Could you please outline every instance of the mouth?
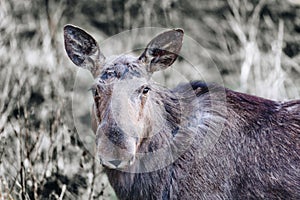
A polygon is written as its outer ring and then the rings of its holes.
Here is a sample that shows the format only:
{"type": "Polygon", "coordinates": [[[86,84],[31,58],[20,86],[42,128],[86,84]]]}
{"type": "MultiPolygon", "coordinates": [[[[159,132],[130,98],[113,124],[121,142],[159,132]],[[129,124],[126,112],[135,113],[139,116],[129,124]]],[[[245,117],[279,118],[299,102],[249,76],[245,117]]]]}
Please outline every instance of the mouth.
{"type": "Polygon", "coordinates": [[[135,157],[133,156],[128,160],[111,159],[109,159],[105,160],[100,158],[100,164],[105,167],[111,169],[124,169],[129,167],[132,166],[135,160],[135,157]]]}

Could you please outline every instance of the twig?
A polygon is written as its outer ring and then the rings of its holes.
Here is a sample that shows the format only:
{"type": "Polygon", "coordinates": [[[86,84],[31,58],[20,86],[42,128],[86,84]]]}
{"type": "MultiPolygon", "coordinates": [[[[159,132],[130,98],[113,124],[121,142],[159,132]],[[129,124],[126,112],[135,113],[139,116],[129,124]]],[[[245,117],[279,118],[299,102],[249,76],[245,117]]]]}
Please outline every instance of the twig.
{"type": "Polygon", "coordinates": [[[87,199],[91,200],[92,198],[93,193],[94,189],[94,187],[96,176],[96,164],[95,160],[96,160],[94,156],[93,159],[93,163],[92,167],[93,177],[91,185],[91,190],[90,191],[89,198],[87,199]]]}
{"type": "Polygon", "coordinates": [[[60,195],[59,200],[62,200],[65,192],[66,190],[66,186],[67,185],[63,184],[62,189],[62,191],[60,195]]]}
{"type": "Polygon", "coordinates": [[[282,71],[281,68],[281,63],[282,47],[283,42],[284,28],[284,23],[282,19],[279,20],[278,36],[276,48],[275,66],[275,69],[277,73],[280,73],[282,71]]]}

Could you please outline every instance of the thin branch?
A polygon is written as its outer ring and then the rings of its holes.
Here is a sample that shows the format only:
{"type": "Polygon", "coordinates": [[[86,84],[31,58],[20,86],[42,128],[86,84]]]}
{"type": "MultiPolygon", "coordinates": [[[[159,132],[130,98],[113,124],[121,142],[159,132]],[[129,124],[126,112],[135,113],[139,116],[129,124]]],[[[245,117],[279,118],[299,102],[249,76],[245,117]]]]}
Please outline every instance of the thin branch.
{"type": "Polygon", "coordinates": [[[95,160],[96,160],[94,156],[93,158],[93,162],[92,169],[93,177],[91,185],[91,190],[90,191],[89,198],[87,199],[91,200],[93,195],[94,188],[96,176],[96,164],[95,160]]]}
{"type": "Polygon", "coordinates": [[[62,200],[66,190],[66,186],[67,185],[63,184],[62,189],[62,191],[59,197],[59,200],[62,200]]]}

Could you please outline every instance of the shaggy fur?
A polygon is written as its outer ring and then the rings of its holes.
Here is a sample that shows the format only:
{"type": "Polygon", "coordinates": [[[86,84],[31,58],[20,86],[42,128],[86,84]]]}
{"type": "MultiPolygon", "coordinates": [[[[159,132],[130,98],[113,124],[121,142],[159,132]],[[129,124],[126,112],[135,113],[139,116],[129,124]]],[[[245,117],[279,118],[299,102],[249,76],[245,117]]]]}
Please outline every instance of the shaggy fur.
{"type": "MultiPolygon", "coordinates": [[[[192,100],[199,105],[192,109],[181,109],[188,111],[192,110],[201,112],[210,114],[202,123],[207,123],[196,132],[192,132],[194,140],[190,148],[172,164],[163,169],[153,172],[137,174],[123,172],[116,170],[106,169],[109,180],[120,199],[229,199],[300,199],[300,101],[293,101],[285,103],[276,102],[245,94],[239,93],[226,89],[226,100],[227,116],[220,112],[210,112],[210,93],[217,95],[223,89],[213,85],[213,90],[209,93],[206,85],[200,82],[192,82],[192,87],[197,93],[197,98],[192,100]],[[207,133],[206,128],[213,128],[211,122],[215,118],[225,121],[225,125],[217,142],[208,154],[201,158],[201,143],[203,135],[207,133]]],[[[163,98],[164,104],[169,112],[169,120],[177,115],[176,111],[168,108],[177,99],[163,98]]],[[[184,98],[186,91],[191,86],[187,84],[173,90],[181,92],[180,96],[184,98]]],[[[191,105],[190,99],[185,106],[191,105]]],[[[166,138],[174,139],[170,134],[166,138]]],[[[148,141],[146,146],[154,141],[148,141]]],[[[171,123],[177,120],[170,120],[171,123]]]]}
{"type": "Polygon", "coordinates": [[[149,42],[145,50],[138,58],[124,55],[110,59],[105,58],[96,42],[88,33],[77,27],[68,24],[64,30],[66,51],[73,63],[80,67],[90,70],[96,81],[93,90],[94,99],[93,116],[93,128],[96,134],[97,152],[100,160],[105,168],[109,180],[119,199],[123,200],[144,199],[154,200],[187,199],[214,199],[300,199],[300,100],[282,103],[232,91],[217,85],[195,81],[190,83],[180,85],[172,90],[167,89],[152,82],[150,78],[153,72],[165,69],[171,65],[176,59],[181,47],[183,38],[183,30],[179,29],[170,30],[159,35],[149,42]],[[166,150],[161,154],[151,154],[161,149],[166,150]]]}

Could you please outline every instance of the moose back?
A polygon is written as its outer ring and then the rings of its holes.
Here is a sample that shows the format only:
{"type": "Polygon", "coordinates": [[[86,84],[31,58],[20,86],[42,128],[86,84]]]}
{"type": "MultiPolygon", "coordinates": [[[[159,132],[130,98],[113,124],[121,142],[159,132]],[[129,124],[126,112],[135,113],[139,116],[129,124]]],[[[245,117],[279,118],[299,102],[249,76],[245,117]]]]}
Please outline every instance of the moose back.
{"type": "Polygon", "coordinates": [[[171,90],[152,81],[151,77],[154,72],[166,69],[174,63],[181,49],[184,32],[180,29],[174,29],[160,34],[150,41],[142,54],[138,58],[131,55],[122,55],[111,58],[106,58],[93,37],[83,30],[72,25],[66,25],[64,29],[65,47],[68,56],[75,65],[89,70],[95,79],[95,83],[92,88],[94,103],[92,111],[92,126],[96,135],[97,155],[107,174],[109,180],[119,199],[277,199],[300,199],[300,100],[295,100],[282,103],[232,91],[215,84],[208,84],[198,81],[181,84],[171,90]]]}

